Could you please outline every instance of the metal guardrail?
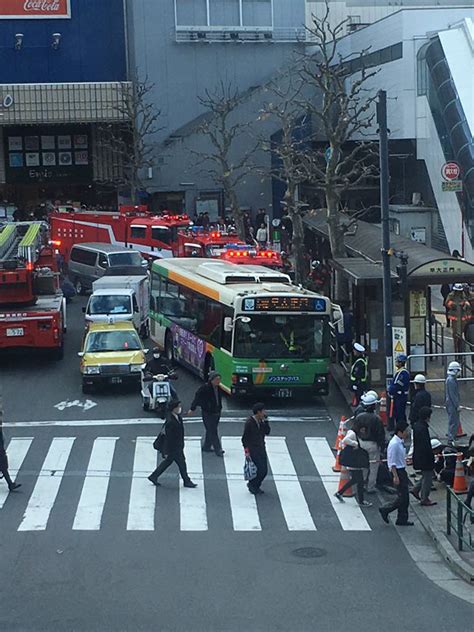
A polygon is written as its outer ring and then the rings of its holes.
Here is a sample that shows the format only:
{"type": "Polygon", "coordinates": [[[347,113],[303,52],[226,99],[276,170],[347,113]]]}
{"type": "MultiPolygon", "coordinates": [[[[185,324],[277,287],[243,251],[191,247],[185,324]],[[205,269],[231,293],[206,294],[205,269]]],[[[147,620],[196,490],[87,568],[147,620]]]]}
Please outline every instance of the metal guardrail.
{"type": "Polygon", "coordinates": [[[469,508],[455,492],[449,487],[447,487],[447,535],[450,536],[454,531],[457,539],[457,547],[459,551],[464,551],[466,546],[468,550],[474,551],[474,510],[469,508]]]}

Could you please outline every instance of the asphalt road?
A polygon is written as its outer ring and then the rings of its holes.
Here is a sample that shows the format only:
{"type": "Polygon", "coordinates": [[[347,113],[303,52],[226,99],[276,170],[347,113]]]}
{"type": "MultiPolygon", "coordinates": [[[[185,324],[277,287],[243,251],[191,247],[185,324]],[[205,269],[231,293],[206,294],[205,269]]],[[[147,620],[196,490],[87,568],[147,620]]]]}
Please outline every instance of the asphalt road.
{"type": "MultiPolygon", "coordinates": [[[[156,491],[145,479],[157,454],[149,447],[157,431],[153,416],[144,418],[138,393],[113,391],[86,397],[81,394],[77,352],[80,345],[82,318],[79,301],[71,306],[65,360],[55,363],[29,353],[9,354],[0,358],[7,425],[5,432],[11,462],[20,461],[18,477],[22,490],[7,497],[0,482],[0,631],[5,632],[113,632],[200,631],[373,632],[385,629],[395,632],[472,629],[473,606],[442,591],[421,572],[409,555],[396,528],[382,524],[375,506],[362,511],[349,500],[342,508],[331,501],[336,478],[325,470],[324,455],[334,441],[335,427],[330,415],[337,415],[337,398],[329,399],[327,410],[322,402],[292,403],[285,412],[282,401],[268,408],[273,416],[271,438],[268,442],[272,474],[264,484],[265,493],[254,506],[241,478],[242,455],[238,446],[246,405],[228,401],[221,429],[227,453],[224,460],[199,451],[200,423],[192,418],[186,427],[189,470],[199,486],[196,490],[180,489],[176,471],[171,467],[156,491]]],[[[177,387],[186,404],[199,382],[182,371],[177,387]]]]}

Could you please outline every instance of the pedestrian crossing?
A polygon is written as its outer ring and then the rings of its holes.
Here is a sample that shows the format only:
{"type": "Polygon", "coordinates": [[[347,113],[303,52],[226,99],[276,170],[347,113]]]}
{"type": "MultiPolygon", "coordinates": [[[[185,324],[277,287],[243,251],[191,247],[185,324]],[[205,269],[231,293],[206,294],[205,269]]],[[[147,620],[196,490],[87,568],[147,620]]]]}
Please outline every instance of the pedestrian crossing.
{"type": "Polygon", "coordinates": [[[36,439],[20,437],[12,438],[7,448],[11,472],[23,485],[21,492],[8,496],[7,486],[0,481],[0,527],[14,516],[18,521],[12,526],[20,532],[42,532],[55,525],[59,516],[73,514],[67,526],[75,532],[96,532],[116,523],[124,526],[127,532],[152,532],[159,529],[165,513],[180,514],[176,528],[183,532],[205,532],[217,527],[208,520],[213,510],[230,512],[228,523],[234,532],[257,532],[274,527],[291,531],[313,532],[329,526],[347,531],[370,531],[371,527],[365,514],[352,497],[340,504],[334,497],[340,476],[332,471],[334,455],[325,437],[305,437],[298,449],[298,460],[293,458],[286,437],[274,436],[267,438],[269,474],[264,484],[265,496],[259,498],[249,494],[243,476],[243,452],[240,437],[224,435],[222,442],[225,451],[223,462],[210,456],[203,459],[200,437],[186,437],[185,451],[189,475],[199,484],[195,489],[176,487],[177,471],[173,466],[161,480],[166,490],[155,488],[146,478],[156,468],[158,455],[153,446],[154,436],[137,436],[133,443],[120,437],[102,436],[90,441],[90,454],[86,453],[87,465],[78,470],[76,466],[78,455],[85,449],[82,440],[75,437],[52,437],[44,455],[44,441],[41,446],[41,465],[31,469],[30,463],[37,463],[36,439]],[[119,501],[108,502],[113,486],[119,491],[119,501]],[[212,491],[215,485],[224,486],[218,502],[212,491]],[[302,456],[305,463],[305,476],[296,472],[302,456]],[[123,467],[124,454],[128,456],[129,469],[123,467]],[[105,520],[106,512],[114,511],[113,517],[105,520]],[[117,513],[126,514],[126,519],[117,518],[117,513]],[[227,505],[222,509],[222,497],[227,505]]]}

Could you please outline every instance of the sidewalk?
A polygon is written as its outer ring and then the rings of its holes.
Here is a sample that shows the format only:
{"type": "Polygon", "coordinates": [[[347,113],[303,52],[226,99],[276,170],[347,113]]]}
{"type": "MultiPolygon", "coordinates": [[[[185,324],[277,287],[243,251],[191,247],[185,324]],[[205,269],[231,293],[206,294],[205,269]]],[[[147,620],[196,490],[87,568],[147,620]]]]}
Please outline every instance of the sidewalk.
{"type": "MultiPolygon", "coordinates": [[[[439,504],[432,507],[423,507],[410,496],[410,509],[415,514],[425,530],[432,539],[438,551],[456,574],[470,584],[474,585],[474,551],[458,553],[454,545],[454,539],[450,540],[446,534],[446,486],[442,483],[435,483],[436,489],[430,497],[439,504]]],[[[446,442],[447,418],[443,403],[444,397],[444,388],[430,388],[434,404],[432,419],[430,424],[431,436],[439,438],[442,443],[446,442]]],[[[335,383],[347,405],[347,417],[351,416],[351,393],[347,387],[347,379],[342,368],[338,365],[332,365],[331,372],[335,383]]],[[[469,437],[474,431],[474,411],[464,409],[461,413],[461,420],[464,431],[468,436],[458,440],[461,445],[467,444],[469,437]]],[[[471,383],[462,383],[461,392],[461,401],[463,406],[474,409],[474,390],[471,383]]],[[[408,468],[409,477],[414,481],[414,473],[412,468],[408,468]]]]}

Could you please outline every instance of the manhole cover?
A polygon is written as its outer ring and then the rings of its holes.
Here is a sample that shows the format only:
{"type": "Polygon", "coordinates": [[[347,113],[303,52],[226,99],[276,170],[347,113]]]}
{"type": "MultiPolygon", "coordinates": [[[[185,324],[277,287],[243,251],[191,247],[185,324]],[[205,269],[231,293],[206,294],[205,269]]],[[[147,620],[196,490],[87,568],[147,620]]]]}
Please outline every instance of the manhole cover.
{"type": "Polygon", "coordinates": [[[323,549],[315,547],[300,547],[292,551],[292,554],[297,557],[306,559],[317,558],[322,557],[326,555],[326,551],[323,549]]]}

